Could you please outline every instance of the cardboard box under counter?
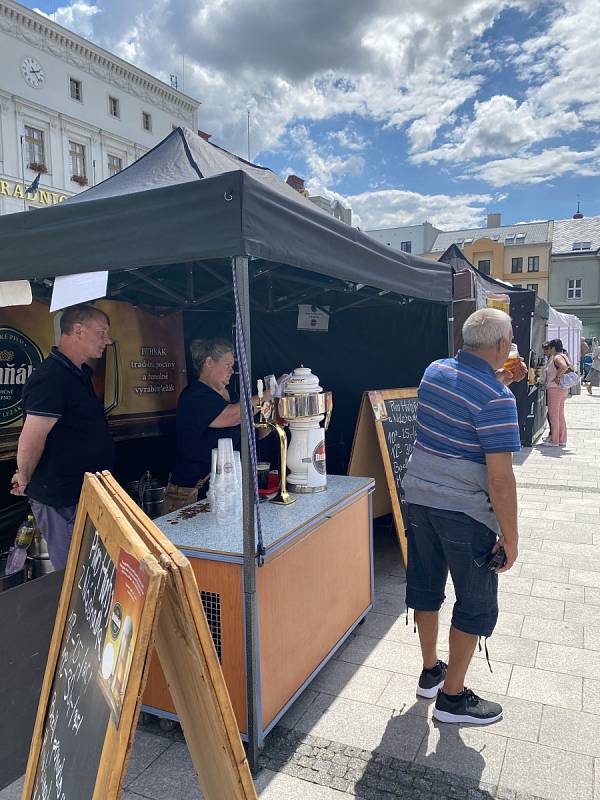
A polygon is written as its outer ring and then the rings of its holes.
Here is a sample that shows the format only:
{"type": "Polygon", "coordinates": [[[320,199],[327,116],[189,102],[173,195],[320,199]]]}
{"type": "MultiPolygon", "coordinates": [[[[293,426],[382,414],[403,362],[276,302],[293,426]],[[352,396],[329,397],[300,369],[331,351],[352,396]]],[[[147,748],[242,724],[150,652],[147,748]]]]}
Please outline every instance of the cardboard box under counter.
{"type": "MultiPolygon", "coordinates": [[[[262,722],[262,739],[309,684],[372,607],[373,598],[372,479],[330,475],[326,492],[296,495],[296,502],[288,506],[260,503],[263,538],[266,551],[264,565],[257,570],[258,646],[259,676],[256,688],[262,722]]],[[[247,730],[244,637],[243,550],[241,525],[218,526],[214,515],[201,513],[199,503],[153,521],[191,562],[241,734],[247,730]]],[[[143,710],[164,718],[178,719],[158,660],[153,658],[143,700],[143,710]]]]}

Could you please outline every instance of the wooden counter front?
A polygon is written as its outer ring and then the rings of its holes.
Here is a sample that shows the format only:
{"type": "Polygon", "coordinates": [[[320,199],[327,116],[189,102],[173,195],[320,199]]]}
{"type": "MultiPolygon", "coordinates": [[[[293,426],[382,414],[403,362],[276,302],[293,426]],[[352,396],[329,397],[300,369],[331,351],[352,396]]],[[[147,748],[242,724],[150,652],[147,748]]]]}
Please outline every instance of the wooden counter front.
{"type": "MultiPolygon", "coordinates": [[[[257,570],[258,641],[263,732],[267,731],[285,711],[290,702],[329,659],[339,645],[371,607],[373,586],[371,503],[372,482],[365,480],[359,490],[348,494],[333,507],[323,492],[318,501],[324,506],[324,512],[309,519],[309,524],[285,535],[272,537],[263,566],[257,570]]],[[[246,697],[244,629],[243,569],[240,557],[212,552],[192,551],[182,548],[193,568],[222,666],[225,679],[241,732],[246,733],[246,697]]],[[[153,659],[143,701],[145,711],[176,719],[167,685],[157,660],[153,659]]],[[[358,479],[335,477],[339,481],[354,481],[358,479]]],[[[169,535],[168,526],[162,525],[158,525],[169,535]]],[[[310,504],[314,507],[316,494],[310,504]]],[[[307,497],[299,496],[298,503],[307,497]]]]}

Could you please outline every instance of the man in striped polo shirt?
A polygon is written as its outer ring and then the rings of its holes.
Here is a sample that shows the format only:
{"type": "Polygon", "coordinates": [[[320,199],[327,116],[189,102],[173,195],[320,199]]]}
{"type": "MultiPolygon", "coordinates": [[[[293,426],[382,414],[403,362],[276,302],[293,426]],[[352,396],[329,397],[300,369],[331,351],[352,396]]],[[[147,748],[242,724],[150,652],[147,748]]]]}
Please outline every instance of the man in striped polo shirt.
{"type": "Polygon", "coordinates": [[[416,441],[403,483],[408,509],[408,559],[406,605],[415,610],[424,664],[416,694],[436,699],[433,715],[438,721],[490,724],[502,716],[501,705],[480,698],[463,684],[479,636],[490,637],[497,620],[497,572],[507,571],[516,560],[518,536],[516,484],[512,468],[512,453],[521,449],[515,398],[506,385],[514,379],[520,380],[528,374],[522,362],[515,375],[503,369],[512,341],[511,317],[496,309],[481,309],[470,316],[463,325],[463,348],[455,357],[434,362],[427,368],[419,388],[416,441]],[[449,658],[447,666],[437,655],[438,612],[444,600],[449,570],[456,594],[449,639],[449,658]],[[501,545],[507,558],[502,568],[491,570],[487,563],[501,545]]]}

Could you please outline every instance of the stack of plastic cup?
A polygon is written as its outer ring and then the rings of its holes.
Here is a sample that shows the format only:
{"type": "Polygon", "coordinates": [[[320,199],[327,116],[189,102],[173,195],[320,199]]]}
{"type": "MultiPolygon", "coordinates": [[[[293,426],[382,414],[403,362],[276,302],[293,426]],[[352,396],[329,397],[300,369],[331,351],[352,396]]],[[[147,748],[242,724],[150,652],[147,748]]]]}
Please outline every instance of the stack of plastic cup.
{"type": "Polygon", "coordinates": [[[207,493],[207,498],[210,512],[214,513],[216,509],[215,490],[217,469],[218,457],[218,448],[213,448],[211,455],[211,470],[209,482],[209,487],[207,493]]]}
{"type": "Polygon", "coordinates": [[[215,483],[215,500],[217,523],[222,524],[231,524],[238,516],[237,510],[239,503],[238,483],[236,477],[235,462],[232,439],[219,439],[218,447],[217,469],[215,483]]]}

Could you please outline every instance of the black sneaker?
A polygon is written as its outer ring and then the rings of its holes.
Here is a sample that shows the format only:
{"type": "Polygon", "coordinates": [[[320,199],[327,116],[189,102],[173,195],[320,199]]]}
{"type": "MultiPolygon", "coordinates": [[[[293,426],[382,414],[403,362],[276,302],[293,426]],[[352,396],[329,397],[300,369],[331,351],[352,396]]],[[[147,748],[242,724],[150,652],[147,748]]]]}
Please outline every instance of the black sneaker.
{"type": "Polygon", "coordinates": [[[502,718],[502,707],[497,703],[485,700],[477,696],[472,690],[465,688],[459,695],[447,695],[443,691],[439,691],[433,711],[433,717],[440,722],[453,723],[467,723],[481,725],[491,724],[502,718]]]}
{"type": "Polygon", "coordinates": [[[440,660],[437,663],[432,669],[423,669],[419,678],[416,694],[421,697],[430,699],[435,698],[445,679],[447,668],[447,664],[440,660]]]}

